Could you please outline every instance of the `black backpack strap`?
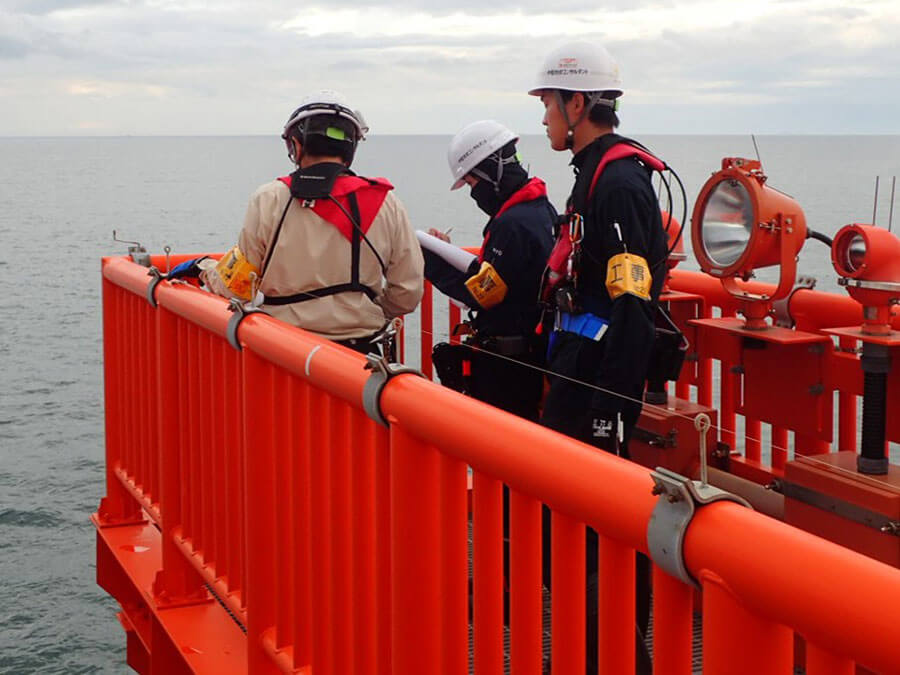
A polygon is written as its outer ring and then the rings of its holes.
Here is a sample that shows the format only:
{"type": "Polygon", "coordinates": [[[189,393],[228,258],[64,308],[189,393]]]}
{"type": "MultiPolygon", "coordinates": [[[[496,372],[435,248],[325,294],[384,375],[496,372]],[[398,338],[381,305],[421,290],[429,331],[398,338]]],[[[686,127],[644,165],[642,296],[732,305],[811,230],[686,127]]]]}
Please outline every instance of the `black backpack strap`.
{"type": "Polygon", "coordinates": [[[275,231],[271,244],[268,249],[259,274],[260,283],[265,273],[269,264],[277,243],[287,213],[293,201],[293,197],[289,197],[275,231]]]}
{"type": "Polygon", "coordinates": [[[351,245],[351,285],[354,290],[363,290],[365,287],[360,284],[360,268],[361,225],[361,218],[358,201],[355,193],[352,192],[347,195],[349,205],[354,223],[352,228],[351,245]]]}

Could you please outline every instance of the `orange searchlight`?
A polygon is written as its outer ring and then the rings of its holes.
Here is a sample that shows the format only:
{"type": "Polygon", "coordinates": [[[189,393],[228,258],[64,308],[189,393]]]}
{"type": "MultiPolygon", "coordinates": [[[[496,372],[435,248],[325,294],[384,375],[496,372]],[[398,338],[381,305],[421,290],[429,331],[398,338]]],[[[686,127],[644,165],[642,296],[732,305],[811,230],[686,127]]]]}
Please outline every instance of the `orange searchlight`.
{"type": "Polygon", "coordinates": [[[871,335],[887,335],[891,333],[890,319],[892,306],[900,302],[900,239],[889,231],[869,225],[852,224],[843,227],[834,238],[832,245],[832,263],[839,277],[838,284],[845,286],[850,296],[864,306],[862,332],[871,335]]]}
{"type": "Polygon", "coordinates": [[[713,174],[703,186],[692,213],[692,240],[694,252],[703,272],[720,278],[723,286],[729,293],[739,299],[747,328],[761,330],[770,327],[766,322],[773,301],[786,297],[792,290],[796,276],[796,257],[807,236],[805,216],[799,204],[789,196],[766,185],[766,177],[759,161],[742,158],[723,158],[721,170],[713,174]],[[772,295],[751,294],[736,283],[736,279],[748,280],[756,269],[780,264],[780,280],[772,295]]]}

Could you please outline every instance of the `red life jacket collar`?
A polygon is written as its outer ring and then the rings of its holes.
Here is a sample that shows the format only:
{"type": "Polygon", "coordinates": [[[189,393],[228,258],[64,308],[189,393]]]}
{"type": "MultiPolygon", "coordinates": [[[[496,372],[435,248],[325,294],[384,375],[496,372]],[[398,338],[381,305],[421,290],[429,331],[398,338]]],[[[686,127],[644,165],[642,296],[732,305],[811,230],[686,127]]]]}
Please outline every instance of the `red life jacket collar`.
{"type": "Polygon", "coordinates": [[[535,177],[529,180],[526,184],[514,193],[507,199],[494,216],[496,219],[510,208],[520,203],[534,200],[547,195],[546,186],[542,179],[535,177]]]}
{"type": "MultiPolygon", "coordinates": [[[[510,196],[493,217],[492,220],[498,217],[512,207],[521,203],[538,199],[547,195],[546,186],[543,180],[534,176],[524,185],[510,196]]],[[[482,262],[487,244],[490,237],[490,232],[484,238],[477,261],[482,262]]]]}
{"type": "MultiPolygon", "coordinates": [[[[353,226],[346,213],[352,213],[347,196],[355,192],[360,214],[360,227],[363,233],[367,232],[380,209],[388,192],[393,189],[393,185],[384,178],[376,178],[372,179],[349,175],[341,175],[336,180],[330,195],[340,204],[340,206],[330,199],[317,199],[308,207],[324,220],[338,229],[345,238],[351,241],[353,226]]],[[[293,178],[289,175],[277,178],[290,189],[293,178]]]]}
{"type": "Polygon", "coordinates": [[[607,165],[614,161],[630,157],[635,157],[645,163],[652,169],[656,171],[663,171],[666,167],[665,163],[644,149],[626,142],[619,142],[609,148],[603,155],[593,175],[588,194],[588,200],[592,196],[597,182],[601,174],[607,165]]]}

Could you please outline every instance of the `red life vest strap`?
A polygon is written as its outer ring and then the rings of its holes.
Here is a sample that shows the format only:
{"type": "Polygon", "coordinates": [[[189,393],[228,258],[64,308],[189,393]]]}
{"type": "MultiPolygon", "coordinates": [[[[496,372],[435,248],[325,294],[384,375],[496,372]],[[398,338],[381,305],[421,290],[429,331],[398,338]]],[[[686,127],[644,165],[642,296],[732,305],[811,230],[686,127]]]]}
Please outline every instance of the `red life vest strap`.
{"type": "MultiPolygon", "coordinates": [[[[510,196],[493,217],[497,218],[513,206],[525,202],[534,200],[543,197],[547,195],[546,185],[542,179],[535,177],[529,180],[526,184],[510,196]]],[[[488,241],[490,237],[490,232],[484,239],[479,254],[478,259],[479,263],[483,261],[484,255],[488,241]]]]}
{"type": "MultiPolygon", "coordinates": [[[[337,228],[346,239],[351,240],[353,227],[345,212],[351,213],[348,197],[351,193],[355,194],[359,206],[360,220],[359,226],[365,235],[380,209],[388,192],[393,189],[393,185],[384,178],[367,178],[345,175],[336,179],[331,195],[344,208],[342,209],[330,199],[316,199],[310,208],[324,220],[337,228]]],[[[290,189],[293,178],[289,175],[277,178],[290,189]]]]}
{"type": "Polygon", "coordinates": [[[614,161],[630,157],[635,157],[642,161],[655,171],[662,171],[666,168],[666,164],[661,160],[643,149],[628,143],[621,142],[609,148],[604,154],[593,175],[588,194],[588,200],[592,196],[597,182],[601,174],[607,165],[614,161]]]}

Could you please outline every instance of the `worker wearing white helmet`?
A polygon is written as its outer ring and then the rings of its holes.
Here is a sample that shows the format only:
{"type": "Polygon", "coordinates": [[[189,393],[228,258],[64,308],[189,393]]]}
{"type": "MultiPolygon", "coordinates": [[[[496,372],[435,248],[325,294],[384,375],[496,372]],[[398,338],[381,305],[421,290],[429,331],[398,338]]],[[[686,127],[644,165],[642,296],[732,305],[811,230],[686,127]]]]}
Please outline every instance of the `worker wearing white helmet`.
{"type": "MultiPolygon", "coordinates": [[[[667,240],[650,174],[667,167],[640,144],[616,134],[618,101],[625,91],[618,64],[604,48],[591,42],[571,42],[549,53],[529,94],[540,97],[545,109],[543,121],[552,149],[571,152],[576,181],[566,205],[568,218],[562,225],[550,259],[542,293],[557,318],[549,353],[550,386],[540,423],[598,447],[628,457],[628,441],[640,413],[644,386],[654,340],[658,298],[666,272],[667,240]]],[[[650,671],[649,657],[638,638],[638,673],[650,671]]],[[[588,645],[588,672],[597,672],[596,642],[591,638],[588,645]]],[[[646,625],[646,584],[639,583],[641,627],[646,625]]],[[[596,596],[593,592],[588,635],[596,639],[596,596]]],[[[596,534],[591,531],[589,551],[596,551],[596,534]]],[[[596,552],[587,569],[596,577],[596,552]]]]}
{"type": "MultiPolygon", "coordinates": [[[[543,387],[543,374],[535,366],[542,366],[545,352],[542,338],[534,333],[541,314],[537,299],[544,267],[553,242],[552,230],[557,215],[547,198],[544,181],[530,177],[518,160],[515,133],[494,120],[482,120],[466,126],[450,142],[447,158],[452,178],[451,191],[469,185],[472,198],[489,219],[484,228],[480,252],[467,271],[461,272],[435,253],[425,250],[425,275],[438,289],[473,309],[470,325],[474,333],[460,346],[441,344],[436,346],[432,359],[443,383],[510,412],[537,421],[543,387]],[[471,374],[463,379],[463,370],[471,374]]],[[[449,242],[449,237],[435,229],[431,233],[449,242]]]]}
{"type": "Polygon", "coordinates": [[[216,267],[201,274],[212,291],[224,296],[251,300],[273,316],[362,352],[373,350],[371,339],[392,319],[415,309],[423,293],[423,258],[403,205],[392,193],[393,186],[383,178],[370,179],[355,175],[350,169],[359,142],[369,130],[361,114],[349,106],[341,94],[325,89],[308,97],[291,113],[281,135],[295,169],[291,174],[266,183],[252,195],[237,246],[227,253],[216,267]]]}

